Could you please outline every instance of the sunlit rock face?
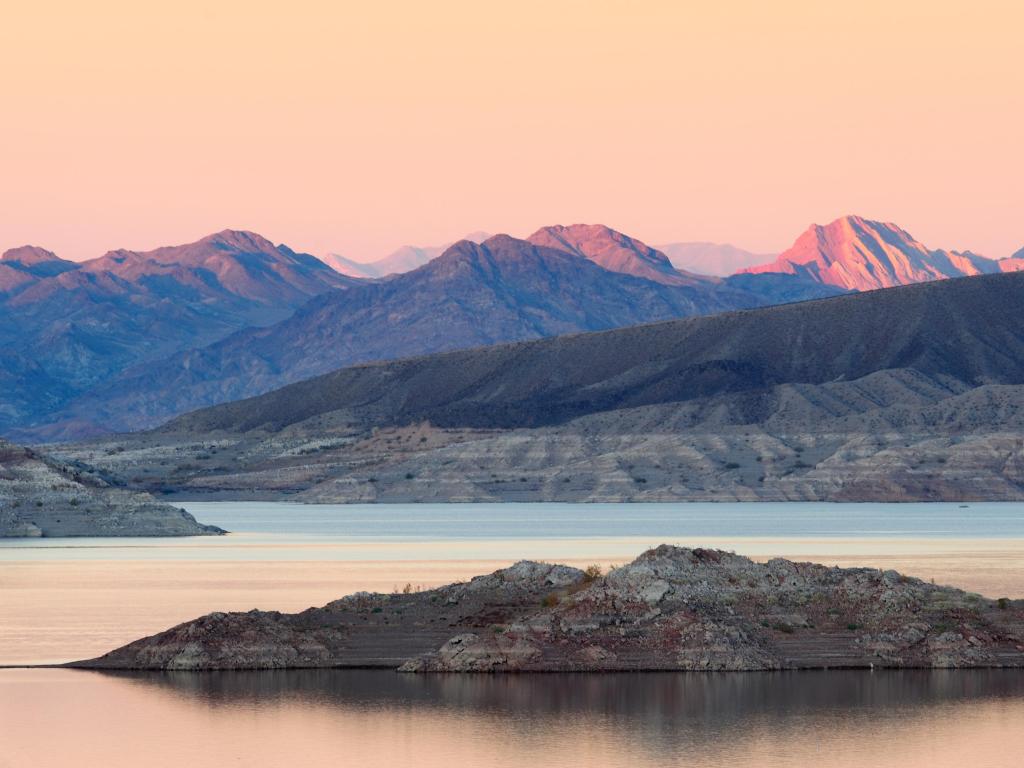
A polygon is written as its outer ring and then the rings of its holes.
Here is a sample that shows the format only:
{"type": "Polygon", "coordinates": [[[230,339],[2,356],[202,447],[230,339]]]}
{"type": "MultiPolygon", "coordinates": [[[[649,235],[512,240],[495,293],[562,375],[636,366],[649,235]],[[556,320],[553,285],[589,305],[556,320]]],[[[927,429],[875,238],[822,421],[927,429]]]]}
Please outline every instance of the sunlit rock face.
{"type": "Polygon", "coordinates": [[[792,247],[781,254],[775,261],[741,270],[746,273],[783,273],[797,275],[823,283],[853,290],[871,290],[947,278],[968,276],[1006,271],[1002,262],[969,252],[931,250],[895,224],[868,220],[858,216],[845,216],[826,225],[813,225],[798,238],[792,247]]]}
{"type": "Polygon", "coordinates": [[[569,226],[547,226],[532,234],[527,240],[534,245],[561,250],[583,257],[610,271],[627,274],[670,285],[695,285],[716,283],[717,279],[687,273],[676,269],[666,255],[642,242],[602,225],[577,224],[569,226]]]}

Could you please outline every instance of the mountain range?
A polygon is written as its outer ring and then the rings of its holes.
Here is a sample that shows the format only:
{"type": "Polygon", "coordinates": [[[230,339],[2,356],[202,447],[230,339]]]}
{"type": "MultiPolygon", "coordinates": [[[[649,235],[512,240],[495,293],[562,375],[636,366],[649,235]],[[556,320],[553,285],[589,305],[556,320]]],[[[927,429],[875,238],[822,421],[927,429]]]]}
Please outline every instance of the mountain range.
{"type": "Polygon", "coordinates": [[[1024,328],[1017,309],[1024,300],[1024,273],[931,282],[785,305],[347,367],[257,397],[203,409],[176,418],[157,430],[63,449],[67,457],[97,465],[114,474],[132,474],[139,488],[201,497],[215,493],[234,498],[294,498],[307,501],[427,501],[818,500],[1024,500],[1024,328]]]}
{"type": "Polygon", "coordinates": [[[279,430],[341,411],[364,420],[368,426],[400,426],[426,422],[445,428],[507,429],[556,425],[582,417],[654,405],[701,404],[700,423],[758,424],[771,416],[771,408],[723,414],[709,398],[755,396],[755,400],[776,387],[799,384],[821,387],[839,382],[859,382],[879,372],[912,371],[942,386],[950,396],[983,386],[1024,386],[1024,327],[1017,308],[1024,302],[1024,273],[967,280],[937,282],[758,309],[523,342],[344,368],[255,398],[196,411],[169,422],[166,430],[187,432],[279,430]]]}
{"type": "Polygon", "coordinates": [[[272,243],[253,233],[224,231],[188,245],[139,252],[120,250],[86,262],[68,262],[40,248],[20,248],[7,251],[0,262],[0,356],[5,361],[0,373],[5,395],[0,400],[0,428],[7,429],[36,419],[131,366],[149,364],[183,349],[209,344],[241,328],[268,325],[281,320],[316,294],[344,288],[354,283],[315,258],[272,243]]]}
{"type": "MultiPolygon", "coordinates": [[[[760,275],[726,279],[697,277],[675,272],[666,259],[656,281],[643,276],[650,270],[651,248],[606,228],[579,227],[562,232],[574,242],[560,249],[499,234],[481,244],[462,240],[419,269],[384,280],[364,282],[321,295],[272,327],[245,329],[204,347],[183,351],[158,362],[132,368],[73,401],[56,413],[50,425],[35,434],[49,438],[68,436],[88,422],[119,431],[152,426],[173,415],[205,405],[250,396],[349,364],[557,335],[716,312],[834,294],[837,290],[790,276],[760,275]],[[616,270],[607,269],[599,262],[611,259],[616,270]]],[[[535,235],[537,242],[549,242],[545,236],[535,235]]]]}
{"type": "MultiPolygon", "coordinates": [[[[743,268],[760,264],[775,256],[761,253],[755,253],[727,244],[700,241],[696,242],[676,242],[653,246],[654,250],[664,254],[677,270],[702,275],[724,277],[734,274],[743,268]]],[[[366,262],[354,260],[333,252],[325,254],[319,258],[340,273],[357,278],[378,278],[410,271],[419,267],[440,255],[454,243],[450,242],[442,246],[403,246],[381,259],[366,262]]],[[[471,232],[461,239],[480,244],[492,236],[484,232],[471,232]]]]}
{"type": "Polygon", "coordinates": [[[548,226],[522,240],[505,235],[455,243],[431,260],[429,248],[400,251],[388,262],[397,270],[424,258],[430,261],[406,272],[360,278],[343,275],[322,261],[251,233],[227,230],[190,244],[140,252],[119,250],[87,262],[69,262],[44,249],[28,246],[8,251],[0,262],[0,379],[6,393],[0,401],[0,432],[24,440],[63,440],[111,431],[145,428],[190,409],[254,395],[350,364],[732,311],[934,279],[1014,270],[1024,263],[1024,255],[998,261],[973,254],[928,249],[895,225],[848,216],[824,226],[814,225],[774,261],[725,278],[678,268],[663,251],[602,225],[548,226]]]}

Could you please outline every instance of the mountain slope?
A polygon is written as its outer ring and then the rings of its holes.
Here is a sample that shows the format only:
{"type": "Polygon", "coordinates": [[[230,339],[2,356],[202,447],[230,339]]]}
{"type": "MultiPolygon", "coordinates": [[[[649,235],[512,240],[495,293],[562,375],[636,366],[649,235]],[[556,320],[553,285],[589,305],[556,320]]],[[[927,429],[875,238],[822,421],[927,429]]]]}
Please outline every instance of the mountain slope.
{"type": "Polygon", "coordinates": [[[1021,248],[1009,257],[999,260],[997,263],[1001,272],[1012,272],[1024,270],[1024,248],[1021,248]]]}
{"type": "Polygon", "coordinates": [[[566,251],[590,260],[608,270],[643,278],[668,285],[697,285],[714,283],[714,279],[678,271],[664,254],[639,241],[602,225],[588,225],[579,224],[570,226],[545,226],[526,239],[535,245],[566,251]]]}
{"type": "MultiPolygon", "coordinates": [[[[145,252],[122,250],[112,251],[97,259],[81,263],[78,273],[113,276],[133,285],[142,287],[161,297],[246,302],[262,305],[295,307],[310,297],[327,289],[349,285],[351,281],[340,276],[313,256],[297,253],[282,245],[277,246],[256,233],[241,231],[225,230],[188,244],[164,247],[145,252]]],[[[61,285],[68,287],[74,284],[79,274],[67,275],[61,285]]]]}
{"type": "MultiPolygon", "coordinates": [[[[377,426],[428,422],[442,427],[511,428],[557,424],[586,415],[658,404],[676,404],[744,392],[758,392],[786,384],[826,385],[830,382],[857,380],[882,371],[911,370],[944,382],[950,393],[984,385],[1024,385],[1024,325],[1017,310],[1024,300],[1024,274],[1009,274],[913,286],[769,308],[483,348],[347,368],[255,398],[206,409],[174,419],[166,430],[187,432],[277,430],[336,411],[377,426]]],[[[752,424],[764,419],[767,413],[746,414],[752,424]]]]}
{"type": "MultiPolygon", "coordinates": [[[[208,347],[178,354],[163,363],[131,371],[73,403],[59,415],[56,426],[33,434],[48,438],[62,434],[61,422],[79,424],[91,418],[104,426],[122,430],[146,426],[195,407],[256,394],[348,364],[590,330],[761,305],[785,291],[802,292],[807,286],[788,276],[750,276],[753,285],[734,288],[730,282],[698,281],[695,286],[666,284],[607,270],[575,253],[543,247],[502,235],[478,245],[465,240],[449,248],[444,255],[415,271],[318,297],[286,320],[270,328],[245,330],[208,347]]],[[[810,284],[812,296],[821,290],[810,284]]]]}
{"type": "Polygon", "coordinates": [[[1024,500],[1024,324],[1017,309],[1024,300],[1024,273],[936,281],[795,304],[349,367],[254,398],[185,414],[155,431],[60,449],[70,456],[138,480],[139,487],[202,497],[213,492],[227,498],[290,498],[318,502],[507,501],[919,501],[1024,500]]]}
{"type": "Polygon", "coordinates": [[[252,233],[225,231],[191,244],[145,252],[113,251],[98,259],[76,264],[60,260],[40,248],[9,251],[0,265],[28,278],[0,297],[0,355],[11,360],[33,360],[33,366],[18,365],[19,374],[9,379],[0,410],[0,428],[14,427],[44,416],[69,397],[84,391],[138,363],[150,362],[184,349],[208,344],[240,328],[277,322],[314,295],[353,284],[311,256],[295,253],[252,233]]]}
{"type": "Polygon", "coordinates": [[[53,276],[79,268],[77,264],[61,259],[50,251],[34,246],[23,246],[5,251],[0,257],[0,300],[45,278],[53,276]]]}
{"type": "Polygon", "coordinates": [[[867,220],[857,216],[846,216],[824,226],[813,225],[799,237],[791,248],[784,252],[773,262],[742,269],[744,273],[784,273],[797,275],[826,284],[854,290],[870,290],[946,278],[977,275],[1002,271],[997,261],[968,252],[930,250],[894,224],[867,220]]]}

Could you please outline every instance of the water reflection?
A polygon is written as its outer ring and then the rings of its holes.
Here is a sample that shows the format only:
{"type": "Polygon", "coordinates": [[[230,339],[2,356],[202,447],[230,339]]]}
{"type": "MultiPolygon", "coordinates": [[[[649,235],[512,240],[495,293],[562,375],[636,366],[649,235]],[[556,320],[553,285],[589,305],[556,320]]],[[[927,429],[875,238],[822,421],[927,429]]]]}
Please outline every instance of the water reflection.
{"type": "Polygon", "coordinates": [[[169,766],[305,766],[504,766],[549,765],[609,768],[624,766],[814,766],[821,768],[876,766],[1016,766],[1024,748],[1024,671],[797,672],[732,674],[504,675],[407,675],[378,671],[306,671],[198,673],[108,673],[61,670],[0,670],[0,764],[7,768],[38,765],[169,766]]]}
{"type": "Polygon", "coordinates": [[[903,709],[985,698],[1024,698],[1024,670],[953,670],[845,671],[794,671],[755,673],[675,673],[458,675],[452,674],[409,675],[373,670],[272,670],[241,672],[101,672],[97,674],[145,686],[153,686],[182,699],[214,706],[263,705],[299,700],[328,707],[381,709],[410,706],[509,715],[524,713],[534,716],[607,716],[645,721],[664,719],[692,725],[704,721],[720,726],[762,715],[786,718],[809,712],[903,709]]]}

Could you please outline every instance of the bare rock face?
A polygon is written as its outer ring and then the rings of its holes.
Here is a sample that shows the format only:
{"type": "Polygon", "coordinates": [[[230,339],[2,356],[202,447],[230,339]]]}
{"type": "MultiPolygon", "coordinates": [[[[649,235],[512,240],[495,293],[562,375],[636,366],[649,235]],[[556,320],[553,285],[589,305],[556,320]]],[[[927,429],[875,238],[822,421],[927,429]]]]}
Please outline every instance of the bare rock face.
{"type": "Polygon", "coordinates": [[[929,249],[895,224],[867,220],[857,216],[845,216],[824,226],[814,224],[800,236],[791,248],[784,252],[773,262],[743,269],[744,273],[780,273],[797,275],[826,284],[856,290],[871,290],[947,278],[1013,271],[1011,265],[972,253],[929,249]]]}
{"type": "Polygon", "coordinates": [[[462,583],[424,592],[387,595],[360,593],[304,613],[215,613],[72,666],[120,669],[224,669],[322,667],[386,667],[409,672],[715,670],[758,670],[845,667],[1024,667],[1024,602],[998,601],[876,569],[841,569],[777,559],[761,564],[725,551],[661,546],[604,576],[560,566],[528,562],[462,583]]]}
{"type": "Polygon", "coordinates": [[[147,494],[112,487],[86,467],[65,464],[48,458],[31,450],[0,440],[0,538],[87,536],[174,536],[223,534],[223,529],[198,523],[187,511],[156,501],[147,494]]]}
{"type": "Polygon", "coordinates": [[[700,285],[714,282],[714,278],[683,272],[676,269],[665,254],[639,241],[602,225],[590,225],[578,224],[570,226],[548,226],[542,228],[529,237],[528,241],[536,245],[565,251],[579,255],[592,261],[610,271],[624,273],[670,285],[700,285]]]}

